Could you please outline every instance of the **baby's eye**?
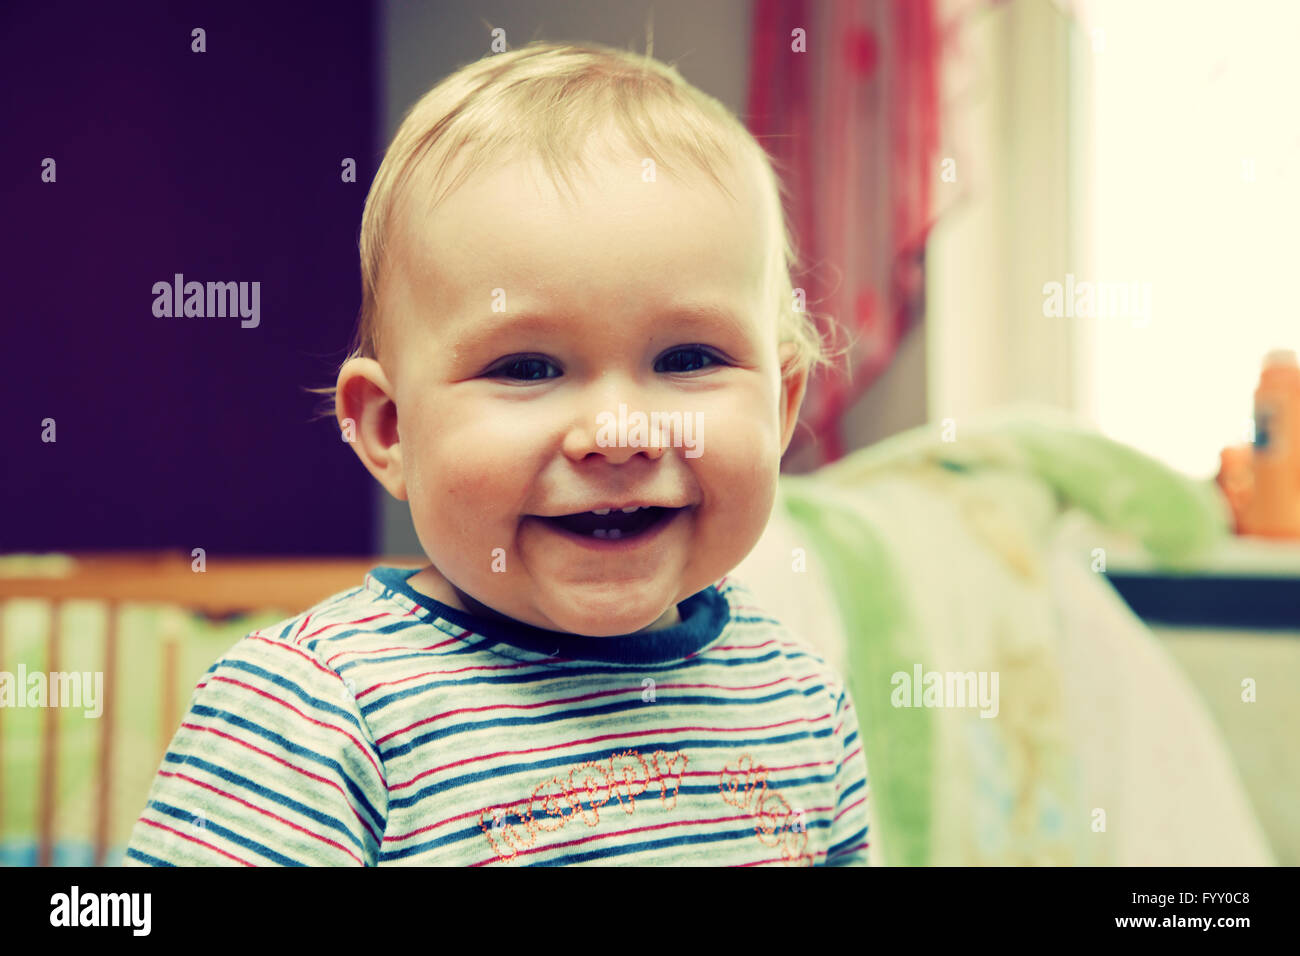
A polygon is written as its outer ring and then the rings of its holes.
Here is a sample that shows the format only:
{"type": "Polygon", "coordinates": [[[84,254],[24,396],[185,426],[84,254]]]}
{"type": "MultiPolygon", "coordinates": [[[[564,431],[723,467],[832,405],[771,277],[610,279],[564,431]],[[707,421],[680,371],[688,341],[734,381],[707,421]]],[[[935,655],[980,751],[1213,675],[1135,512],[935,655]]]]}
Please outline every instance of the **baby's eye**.
{"type": "Polygon", "coordinates": [[[710,364],[718,365],[723,363],[712,353],[697,347],[682,347],[669,352],[656,362],[655,369],[662,372],[679,373],[695,371],[706,367],[710,364]]]}
{"type": "Polygon", "coordinates": [[[544,359],[533,357],[523,357],[508,362],[497,367],[494,371],[489,373],[489,377],[503,377],[511,379],[528,381],[541,380],[556,377],[560,374],[554,364],[544,359]],[[548,369],[554,370],[554,375],[546,373],[548,369]]]}

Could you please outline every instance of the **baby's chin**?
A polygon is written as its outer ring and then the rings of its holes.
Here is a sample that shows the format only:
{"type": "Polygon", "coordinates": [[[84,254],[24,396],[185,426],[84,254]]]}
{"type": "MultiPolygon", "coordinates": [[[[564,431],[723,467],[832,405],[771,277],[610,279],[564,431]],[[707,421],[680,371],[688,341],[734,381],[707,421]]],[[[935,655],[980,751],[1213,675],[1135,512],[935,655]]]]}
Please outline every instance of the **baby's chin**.
{"type": "Polygon", "coordinates": [[[491,586],[500,584],[499,579],[486,582],[470,582],[471,591],[461,590],[431,567],[407,582],[415,589],[460,610],[490,619],[511,620],[544,629],[582,636],[601,637],[622,635],[671,627],[681,620],[676,606],[681,598],[680,582],[669,575],[666,580],[591,584],[552,581],[542,584],[534,580],[527,594],[493,592],[491,586]],[[475,587],[476,583],[487,584],[482,588],[475,587]]]}
{"type": "Polygon", "coordinates": [[[549,622],[538,626],[580,636],[605,637],[660,630],[680,622],[675,594],[651,595],[637,589],[628,589],[632,592],[620,594],[616,592],[589,594],[549,594],[536,596],[534,603],[538,610],[549,622]]]}

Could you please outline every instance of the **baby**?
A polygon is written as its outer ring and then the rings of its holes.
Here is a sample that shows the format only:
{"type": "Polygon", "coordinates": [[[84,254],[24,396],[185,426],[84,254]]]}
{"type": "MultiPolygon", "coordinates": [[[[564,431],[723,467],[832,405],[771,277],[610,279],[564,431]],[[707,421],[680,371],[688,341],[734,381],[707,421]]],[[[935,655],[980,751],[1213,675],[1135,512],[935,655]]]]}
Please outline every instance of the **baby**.
{"type": "Polygon", "coordinates": [[[164,759],[127,851],[127,864],[865,865],[868,859],[866,766],[853,705],[842,679],[729,575],[760,539],[774,506],[781,457],[790,442],[811,368],[827,360],[808,317],[794,307],[779,183],[762,148],[727,110],[657,61],[598,46],[536,43],[465,66],[426,94],[402,122],[370,189],[361,226],[363,305],[353,352],[338,374],[334,408],[344,436],[371,474],[409,509],[429,566],[417,572],[377,566],[361,584],[289,620],[246,636],[207,672],[164,759]]]}

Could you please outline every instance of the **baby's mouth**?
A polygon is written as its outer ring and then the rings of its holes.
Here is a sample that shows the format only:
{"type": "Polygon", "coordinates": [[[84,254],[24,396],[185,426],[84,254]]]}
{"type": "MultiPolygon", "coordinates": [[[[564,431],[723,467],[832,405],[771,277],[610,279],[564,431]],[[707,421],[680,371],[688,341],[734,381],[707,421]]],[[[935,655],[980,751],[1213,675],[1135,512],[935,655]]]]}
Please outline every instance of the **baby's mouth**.
{"type": "Polygon", "coordinates": [[[541,520],[575,534],[604,539],[616,539],[633,537],[643,534],[666,521],[683,509],[651,506],[628,513],[614,509],[603,515],[591,511],[556,517],[545,517],[541,520]]]}

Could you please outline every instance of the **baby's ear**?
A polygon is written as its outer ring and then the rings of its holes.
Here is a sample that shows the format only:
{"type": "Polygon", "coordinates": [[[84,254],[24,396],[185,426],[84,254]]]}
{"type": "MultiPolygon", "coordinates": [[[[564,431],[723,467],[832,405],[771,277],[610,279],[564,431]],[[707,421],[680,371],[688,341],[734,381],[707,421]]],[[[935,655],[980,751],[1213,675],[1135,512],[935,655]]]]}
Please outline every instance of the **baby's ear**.
{"type": "Polygon", "coordinates": [[[368,471],[398,500],[407,500],[396,406],[392,387],[379,363],[374,358],[350,358],[340,370],[336,386],[336,415],[343,440],[350,445],[368,471]]]}
{"type": "Polygon", "coordinates": [[[806,392],[810,369],[809,363],[801,358],[797,346],[791,342],[783,342],[779,348],[780,370],[782,389],[780,401],[781,452],[783,456],[792,438],[794,429],[798,422],[799,414],[806,392]]]}

